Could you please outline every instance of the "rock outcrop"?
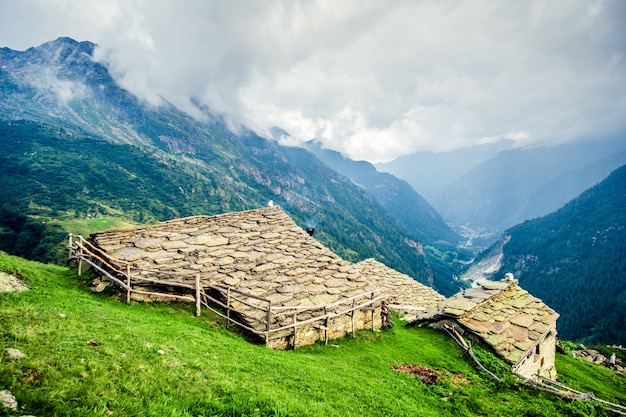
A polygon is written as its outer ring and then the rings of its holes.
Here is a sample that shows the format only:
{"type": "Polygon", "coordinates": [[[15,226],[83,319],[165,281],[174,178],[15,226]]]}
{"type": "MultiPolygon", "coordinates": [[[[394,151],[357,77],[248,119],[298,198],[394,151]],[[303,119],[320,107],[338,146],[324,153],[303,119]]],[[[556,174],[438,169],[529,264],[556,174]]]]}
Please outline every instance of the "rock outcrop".
{"type": "Polygon", "coordinates": [[[21,291],[29,289],[20,279],[10,274],[4,272],[0,272],[0,292],[17,291],[21,291]]]}

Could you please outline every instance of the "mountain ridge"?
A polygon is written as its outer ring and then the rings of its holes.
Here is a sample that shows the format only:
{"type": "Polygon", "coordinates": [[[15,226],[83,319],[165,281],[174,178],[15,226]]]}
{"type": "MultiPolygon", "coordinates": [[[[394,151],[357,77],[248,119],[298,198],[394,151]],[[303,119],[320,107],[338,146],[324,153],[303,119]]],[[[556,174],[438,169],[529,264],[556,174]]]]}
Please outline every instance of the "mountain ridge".
{"type": "Polygon", "coordinates": [[[344,157],[339,152],[322,148],[321,143],[313,141],[305,142],[305,147],[330,167],[349,178],[357,185],[362,187],[379,201],[390,211],[395,214],[409,230],[413,230],[423,242],[434,243],[439,240],[443,240],[448,245],[455,246],[460,242],[460,238],[443,220],[437,211],[416,191],[405,181],[385,172],[379,172],[373,164],[365,161],[354,161],[344,157]]]}
{"type": "Polygon", "coordinates": [[[438,199],[441,191],[475,167],[497,155],[500,151],[512,148],[514,140],[502,138],[494,143],[470,146],[447,152],[418,152],[400,157],[388,162],[375,164],[376,168],[383,172],[388,172],[406,181],[421,195],[428,200],[431,204],[438,199]]]}
{"type": "Polygon", "coordinates": [[[626,162],[626,141],[620,137],[608,137],[583,140],[574,143],[555,145],[539,145],[513,148],[513,141],[503,139],[492,144],[478,145],[451,152],[432,153],[425,152],[408,155],[388,163],[376,165],[379,169],[390,172],[405,180],[426,197],[428,201],[454,230],[467,239],[468,245],[477,249],[489,246],[507,228],[531,218],[545,215],[558,209],[590,187],[607,177],[611,171],[626,162]]]}
{"type": "MultiPolygon", "coordinates": [[[[35,162],[50,170],[67,170],[79,177],[107,162],[93,152],[82,150],[80,156],[94,158],[91,167],[87,166],[82,174],[71,170],[77,156],[69,154],[63,146],[101,140],[127,148],[120,152],[143,158],[163,173],[177,190],[159,198],[143,197],[149,208],[141,213],[135,208],[128,208],[135,218],[164,220],[168,216],[207,214],[263,206],[271,199],[280,204],[300,225],[312,218],[320,224],[316,237],[345,259],[352,261],[373,257],[421,282],[432,285],[446,293],[455,292],[459,284],[448,278],[434,277],[425,257],[415,246],[415,239],[375,200],[345,177],[330,169],[311,153],[303,149],[283,147],[250,131],[235,135],[216,117],[207,122],[198,121],[165,102],[162,106],[152,107],[142,102],[115,83],[105,66],[90,59],[85,50],[93,50],[93,43],[81,44],[66,37],[44,44],[51,60],[55,68],[40,64],[31,65],[25,56],[35,54],[37,48],[9,53],[5,47],[0,55],[0,110],[5,121],[3,141],[15,141],[15,135],[42,139],[33,152],[45,153],[49,148],[58,160],[27,161],[27,152],[11,165],[11,155],[5,155],[5,175],[13,175],[6,170],[32,169],[27,165],[35,162]],[[32,82],[32,73],[38,69],[51,73],[52,86],[71,87],[80,94],[69,95],[65,101],[60,99],[57,90],[32,82]],[[58,149],[51,146],[54,136],[64,140],[58,149]],[[29,120],[21,126],[14,125],[16,120],[29,120]],[[85,81],[80,76],[82,72],[89,75],[85,81]],[[54,57],[66,57],[57,63],[54,57]]],[[[106,182],[106,169],[98,168],[104,193],[134,192],[126,188],[132,181],[106,182]]],[[[117,171],[131,173],[130,178],[142,178],[141,173],[132,171],[137,162],[123,161],[111,153],[117,171]]],[[[65,197],[70,205],[89,204],[81,193],[74,190],[65,197]]],[[[49,189],[54,186],[41,177],[42,195],[53,196],[56,204],[59,197],[49,189]]],[[[30,217],[42,214],[31,208],[25,211],[30,217]]],[[[106,197],[96,205],[103,208],[109,204],[106,197]]],[[[2,191],[8,195],[13,191],[6,183],[2,191]]],[[[126,204],[119,194],[115,204],[126,204]]],[[[59,182],[65,177],[55,175],[59,182]]],[[[45,206],[46,200],[37,200],[45,206]]]]}
{"type": "Polygon", "coordinates": [[[548,147],[521,148],[503,151],[487,161],[475,167],[443,190],[439,199],[433,203],[447,222],[457,226],[469,224],[471,228],[488,230],[490,236],[485,241],[490,245],[504,229],[530,218],[545,215],[559,208],[594,184],[606,177],[612,168],[617,168],[621,162],[619,156],[626,147],[623,140],[615,140],[602,146],[592,142],[585,142],[548,147]],[[612,165],[602,171],[589,169],[583,176],[575,173],[602,161],[607,161],[612,161],[612,165]],[[551,192],[540,194],[542,187],[548,187],[553,180],[557,188],[551,192]],[[569,192],[565,193],[564,183],[575,179],[575,183],[569,185],[569,192]]]}

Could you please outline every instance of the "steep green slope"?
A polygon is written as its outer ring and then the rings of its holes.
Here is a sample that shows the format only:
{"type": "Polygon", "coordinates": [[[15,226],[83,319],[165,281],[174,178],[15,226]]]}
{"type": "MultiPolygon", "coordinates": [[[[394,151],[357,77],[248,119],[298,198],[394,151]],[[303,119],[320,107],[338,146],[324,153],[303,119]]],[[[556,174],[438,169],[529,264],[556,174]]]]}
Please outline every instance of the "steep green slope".
{"type": "MultiPolygon", "coordinates": [[[[466,359],[459,347],[443,333],[431,329],[396,326],[382,332],[360,332],[355,340],[348,338],[292,351],[274,351],[246,342],[244,338],[225,329],[224,324],[205,310],[200,317],[194,317],[192,305],[172,304],[125,304],[111,296],[89,292],[84,275],[80,280],[74,271],[56,266],[39,264],[0,254],[0,271],[22,277],[31,289],[21,293],[0,293],[0,390],[11,390],[20,405],[19,414],[54,416],[355,416],[607,416],[611,414],[587,402],[566,402],[513,381],[495,382],[466,359]],[[436,384],[426,385],[419,377],[396,371],[392,368],[403,364],[417,365],[437,370],[436,384]],[[19,360],[10,359],[5,348],[18,349],[27,356],[19,360]]],[[[587,393],[589,385],[575,378],[583,372],[592,379],[596,397],[623,403],[626,399],[626,377],[564,355],[558,355],[557,360],[568,383],[587,393]]],[[[493,367],[499,363],[487,351],[475,350],[493,367]]],[[[503,375],[503,368],[492,368],[503,375]]]]}
{"type": "Polygon", "coordinates": [[[588,342],[626,344],[626,166],[622,166],[601,183],[591,188],[556,212],[541,218],[525,222],[508,230],[505,234],[510,236],[510,241],[503,247],[504,257],[500,275],[507,271],[514,271],[523,287],[543,300],[562,315],[556,326],[563,338],[588,342]]]}

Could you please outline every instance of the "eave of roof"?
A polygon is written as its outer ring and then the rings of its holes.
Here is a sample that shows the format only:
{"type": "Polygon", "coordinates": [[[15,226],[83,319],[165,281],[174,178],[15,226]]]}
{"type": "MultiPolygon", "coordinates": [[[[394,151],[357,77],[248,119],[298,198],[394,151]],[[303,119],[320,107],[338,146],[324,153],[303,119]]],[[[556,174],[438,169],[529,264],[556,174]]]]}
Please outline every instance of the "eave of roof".
{"type": "Polygon", "coordinates": [[[388,296],[388,301],[392,304],[408,307],[413,307],[423,309],[421,310],[414,310],[418,317],[425,318],[434,314],[438,309],[439,305],[445,301],[445,297],[438,293],[432,288],[422,284],[409,276],[399,272],[373,259],[367,259],[353,265],[354,269],[366,276],[368,280],[375,283],[380,290],[388,296]]]}

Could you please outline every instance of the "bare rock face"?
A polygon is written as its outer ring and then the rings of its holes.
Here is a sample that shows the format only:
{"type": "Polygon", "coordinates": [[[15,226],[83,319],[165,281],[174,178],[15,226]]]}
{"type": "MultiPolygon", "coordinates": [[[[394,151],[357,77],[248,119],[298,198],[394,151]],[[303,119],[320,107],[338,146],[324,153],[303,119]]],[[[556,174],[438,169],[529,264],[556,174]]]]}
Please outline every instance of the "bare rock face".
{"type": "Polygon", "coordinates": [[[0,391],[0,408],[7,408],[10,410],[16,410],[18,405],[18,404],[15,398],[10,391],[6,390],[2,390],[4,391],[0,391]]]}
{"type": "Polygon", "coordinates": [[[4,272],[0,272],[0,292],[15,291],[20,291],[28,289],[24,283],[21,280],[14,276],[4,272]]]}
{"type": "Polygon", "coordinates": [[[580,345],[580,348],[577,350],[572,350],[571,355],[575,358],[580,358],[593,363],[607,367],[611,368],[619,372],[625,372],[625,368],[621,366],[621,360],[615,358],[615,353],[608,358],[599,352],[595,350],[586,348],[585,345],[580,345]]]}
{"type": "Polygon", "coordinates": [[[20,351],[20,350],[12,348],[7,348],[6,347],[5,352],[10,359],[17,360],[23,359],[26,355],[20,351]]]}
{"type": "Polygon", "coordinates": [[[100,293],[110,286],[110,282],[105,279],[101,278],[97,278],[92,281],[91,288],[90,288],[92,292],[100,293]]]}

